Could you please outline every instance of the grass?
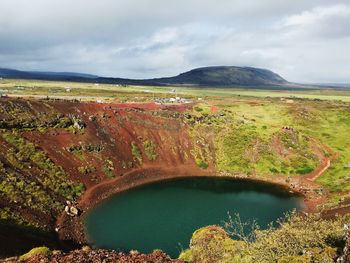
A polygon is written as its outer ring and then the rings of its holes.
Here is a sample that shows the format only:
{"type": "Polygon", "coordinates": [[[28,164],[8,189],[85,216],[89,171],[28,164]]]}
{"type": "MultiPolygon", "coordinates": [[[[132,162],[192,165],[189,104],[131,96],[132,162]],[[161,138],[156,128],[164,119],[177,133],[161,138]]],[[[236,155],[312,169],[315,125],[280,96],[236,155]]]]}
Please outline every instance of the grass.
{"type": "Polygon", "coordinates": [[[350,161],[350,141],[349,134],[350,126],[349,121],[350,115],[349,106],[323,105],[313,105],[312,107],[317,113],[317,119],[312,122],[307,123],[299,122],[298,126],[306,133],[322,142],[330,147],[333,151],[338,153],[339,155],[337,159],[332,161],[331,167],[318,180],[319,183],[328,187],[334,192],[342,192],[350,189],[350,181],[345,178],[350,175],[350,171],[345,167],[350,161]]]}
{"type": "Polygon", "coordinates": [[[293,127],[293,117],[290,113],[287,105],[278,101],[272,102],[264,100],[255,101],[249,100],[237,103],[225,99],[225,104],[217,103],[217,112],[211,112],[211,106],[202,102],[188,112],[186,120],[191,127],[191,135],[195,144],[194,148],[192,152],[198,166],[212,157],[217,168],[222,171],[235,173],[282,174],[291,175],[304,174],[313,171],[319,162],[318,158],[313,154],[312,146],[309,142],[308,137],[303,133],[297,130],[287,131],[282,130],[283,127],[293,127]],[[213,142],[214,153],[207,147],[213,142]]]}
{"type": "Polygon", "coordinates": [[[80,100],[117,100],[152,101],[154,97],[168,98],[176,96],[171,91],[175,88],[177,92],[178,96],[197,98],[199,97],[206,98],[223,97],[227,98],[234,97],[247,97],[264,98],[268,97],[272,98],[291,97],[308,99],[335,100],[350,102],[350,92],[345,90],[314,89],[304,90],[296,89],[292,91],[287,88],[279,90],[265,88],[263,89],[256,88],[242,89],[241,87],[221,88],[164,87],[144,86],[124,86],[109,84],[83,83],[51,81],[27,80],[2,79],[0,82],[0,89],[2,93],[9,94],[16,96],[23,96],[44,97],[48,96],[54,98],[74,98],[80,100]],[[70,92],[65,91],[68,86],[70,88],[70,92]]]}
{"type": "Polygon", "coordinates": [[[282,101],[274,99],[259,99],[247,98],[237,102],[231,98],[215,102],[219,112],[215,114],[210,112],[208,104],[198,105],[202,110],[194,109],[190,112],[191,116],[188,122],[195,131],[190,132],[196,135],[194,140],[203,139],[203,127],[209,127],[215,136],[215,155],[217,167],[222,170],[233,172],[251,172],[293,175],[298,174],[302,175],[311,172],[320,163],[314,153],[313,145],[310,141],[311,138],[329,147],[328,149],[323,146],[324,156],[332,156],[336,151],[340,156],[331,162],[331,167],[316,181],[322,185],[329,188],[333,193],[342,193],[350,189],[350,169],[345,167],[350,161],[350,105],[344,102],[299,100],[295,100],[293,104],[288,104],[282,101]],[[279,138],[284,149],[289,152],[289,157],[285,158],[271,149],[271,141],[275,136],[279,138]],[[295,132],[281,132],[282,127],[291,127],[295,132]],[[220,116],[221,112],[225,116],[220,116]],[[295,145],[292,140],[296,140],[295,145]],[[209,116],[203,119],[205,115],[209,116]]]}

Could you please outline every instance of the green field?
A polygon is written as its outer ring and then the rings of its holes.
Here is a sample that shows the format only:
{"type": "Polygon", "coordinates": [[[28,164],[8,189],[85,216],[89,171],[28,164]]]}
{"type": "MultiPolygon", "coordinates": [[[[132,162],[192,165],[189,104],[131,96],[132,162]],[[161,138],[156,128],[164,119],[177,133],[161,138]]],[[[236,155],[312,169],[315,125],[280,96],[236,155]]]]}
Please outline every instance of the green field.
{"type": "Polygon", "coordinates": [[[249,97],[264,98],[268,97],[275,98],[287,97],[296,98],[315,99],[350,102],[350,91],[326,89],[322,90],[312,89],[298,90],[283,90],[253,89],[231,88],[204,88],[182,87],[165,87],[143,86],[125,86],[108,84],[90,83],[64,82],[29,80],[22,80],[2,79],[0,82],[0,93],[16,96],[32,96],[66,97],[72,97],[84,100],[105,99],[132,99],[140,101],[144,100],[148,101],[157,98],[168,98],[176,96],[182,96],[186,98],[241,97],[249,97]]]}

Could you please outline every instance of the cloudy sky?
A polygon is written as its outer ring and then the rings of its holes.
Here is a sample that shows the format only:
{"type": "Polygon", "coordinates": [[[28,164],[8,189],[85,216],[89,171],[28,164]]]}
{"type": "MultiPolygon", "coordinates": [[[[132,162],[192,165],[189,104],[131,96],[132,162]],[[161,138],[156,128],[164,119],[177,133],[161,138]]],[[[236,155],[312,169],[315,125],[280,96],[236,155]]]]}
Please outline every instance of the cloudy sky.
{"type": "Polygon", "coordinates": [[[292,82],[329,82],[350,83],[350,0],[189,0],[4,0],[0,0],[0,66],[26,70],[55,71],[72,71],[119,77],[144,78],[176,75],[181,72],[197,67],[219,65],[253,66],[271,69],[292,82]]]}

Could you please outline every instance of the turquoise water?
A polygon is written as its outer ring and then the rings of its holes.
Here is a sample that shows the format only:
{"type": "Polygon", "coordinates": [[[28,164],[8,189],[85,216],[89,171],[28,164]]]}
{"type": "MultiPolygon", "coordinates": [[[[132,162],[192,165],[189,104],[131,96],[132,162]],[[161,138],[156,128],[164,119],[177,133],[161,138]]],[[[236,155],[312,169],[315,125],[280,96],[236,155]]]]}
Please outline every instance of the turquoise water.
{"type": "Polygon", "coordinates": [[[228,219],[228,212],[232,215],[238,212],[243,221],[255,219],[263,229],[271,222],[283,216],[285,212],[295,209],[302,209],[302,198],[290,194],[276,186],[246,181],[201,177],[199,178],[189,178],[158,182],[138,187],[116,195],[100,204],[89,213],[85,219],[86,230],[92,244],[97,247],[126,251],[133,249],[143,252],[150,252],[157,248],[161,249],[173,257],[177,256],[182,248],[187,248],[192,234],[198,228],[211,224],[222,225],[222,221],[228,219]]]}

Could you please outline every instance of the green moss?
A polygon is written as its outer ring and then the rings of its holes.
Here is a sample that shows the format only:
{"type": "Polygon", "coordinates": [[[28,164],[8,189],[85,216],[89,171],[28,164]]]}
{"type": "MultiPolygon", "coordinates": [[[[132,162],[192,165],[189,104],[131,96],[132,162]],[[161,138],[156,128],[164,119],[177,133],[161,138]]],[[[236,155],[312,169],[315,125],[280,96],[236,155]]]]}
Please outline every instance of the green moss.
{"type": "Polygon", "coordinates": [[[187,249],[187,250],[182,251],[179,256],[178,258],[185,261],[186,262],[193,262],[193,253],[191,249],[187,249]]]}
{"type": "Polygon", "coordinates": [[[24,261],[29,259],[36,255],[41,254],[48,255],[52,253],[50,249],[46,247],[37,247],[32,249],[28,252],[19,257],[19,258],[20,261],[24,261]]]}

